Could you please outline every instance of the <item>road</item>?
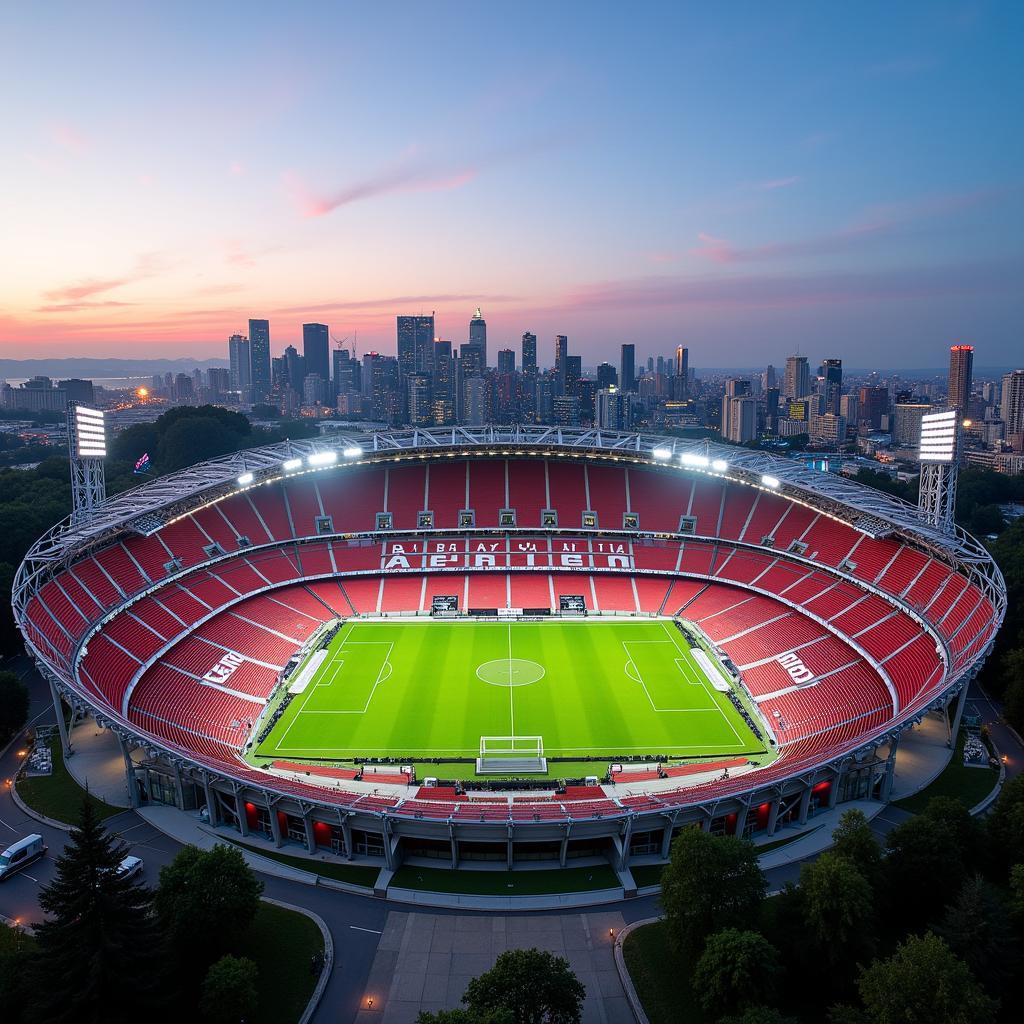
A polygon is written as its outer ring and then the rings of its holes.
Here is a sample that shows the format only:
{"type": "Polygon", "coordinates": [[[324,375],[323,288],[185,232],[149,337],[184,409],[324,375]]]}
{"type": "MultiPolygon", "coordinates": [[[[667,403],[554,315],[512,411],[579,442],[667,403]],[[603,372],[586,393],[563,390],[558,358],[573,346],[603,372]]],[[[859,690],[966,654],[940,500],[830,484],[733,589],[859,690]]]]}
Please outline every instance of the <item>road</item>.
{"type": "MultiPolygon", "coordinates": [[[[436,914],[456,913],[387,903],[383,900],[317,888],[264,874],[265,895],[316,912],[325,921],[334,939],[336,955],[332,974],[314,1021],[349,1022],[355,1019],[389,909],[436,914]]],[[[15,804],[6,784],[0,795],[0,844],[34,831],[44,835],[50,855],[0,886],[0,915],[30,923],[39,919],[38,892],[53,876],[55,859],[65,846],[66,834],[26,816],[15,804]]],[[[153,887],[157,883],[160,868],[174,857],[181,845],[158,831],[130,809],[106,821],[107,827],[122,837],[134,853],[145,861],[144,880],[153,887]]],[[[1001,707],[980,690],[970,694],[1001,751],[1008,756],[1007,775],[1015,775],[1024,767],[1024,750],[1013,733],[1000,720],[1001,707]]],[[[8,666],[28,682],[31,697],[30,722],[44,724],[55,721],[47,687],[26,658],[12,659],[8,666]]],[[[614,904],[627,923],[659,914],[657,897],[646,897],[614,904]]],[[[771,891],[799,878],[799,862],[766,872],[771,891]]],[[[875,819],[874,828],[881,837],[908,814],[890,806],[875,819]]],[[[0,759],[0,780],[13,778],[20,760],[16,743],[0,759]]],[[[608,912],[607,905],[572,912],[595,915],[608,912]]]]}

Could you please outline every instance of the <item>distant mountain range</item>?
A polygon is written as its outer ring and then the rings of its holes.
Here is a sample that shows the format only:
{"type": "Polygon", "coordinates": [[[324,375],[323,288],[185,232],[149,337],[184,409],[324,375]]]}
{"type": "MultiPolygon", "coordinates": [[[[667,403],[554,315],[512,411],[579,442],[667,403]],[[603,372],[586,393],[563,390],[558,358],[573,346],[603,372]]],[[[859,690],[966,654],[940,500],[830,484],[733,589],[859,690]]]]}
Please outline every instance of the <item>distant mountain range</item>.
{"type": "Polygon", "coordinates": [[[138,359],[70,357],[68,358],[0,359],[0,378],[25,378],[40,375],[56,378],[78,378],[91,379],[148,376],[159,373],[190,373],[195,370],[228,365],[226,360],[217,358],[202,360],[191,358],[167,359],[138,359]]]}

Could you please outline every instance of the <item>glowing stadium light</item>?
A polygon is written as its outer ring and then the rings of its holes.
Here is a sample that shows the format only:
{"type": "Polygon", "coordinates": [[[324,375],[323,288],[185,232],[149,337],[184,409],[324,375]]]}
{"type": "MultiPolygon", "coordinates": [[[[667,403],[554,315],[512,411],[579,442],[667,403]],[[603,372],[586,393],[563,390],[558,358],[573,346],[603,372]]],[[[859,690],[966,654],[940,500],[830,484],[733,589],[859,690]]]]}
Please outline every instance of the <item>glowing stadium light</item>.
{"type": "Polygon", "coordinates": [[[957,442],[957,410],[949,410],[943,412],[925,415],[921,419],[921,428],[919,450],[919,461],[926,462],[951,463],[955,458],[957,442]]]}
{"type": "Polygon", "coordinates": [[[254,472],[245,472],[236,479],[239,486],[248,486],[254,482],[254,472]]]}
{"type": "Polygon", "coordinates": [[[73,443],[76,456],[80,458],[103,458],[107,455],[106,442],[105,413],[101,410],[93,409],[83,406],[76,406],[74,412],[74,434],[73,443]]]}
{"type": "Polygon", "coordinates": [[[761,480],[762,485],[774,489],[778,488],[780,485],[780,480],[774,476],[768,475],[762,475],[761,480]]]}
{"type": "Polygon", "coordinates": [[[313,453],[307,457],[306,461],[309,466],[324,466],[332,464],[337,461],[337,452],[333,450],[327,450],[313,453]]]}
{"type": "Polygon", "coordinates": [[[282,463],[282,470],[285,472],[292,472],[301,468],[302,464],[302,459],[299,457],[286,460],[282,463]]]}
{"type": "Polygon", "coordinates": [[[708,468],[711,463],[709,458],[695,453],[685,452],[680,455],[680,462],[685,466],[697,468],[708,468]]]}
{"type": "Polygon", "coordinates": [[[654,448],[652,451],[652,457],[658,460],[667,460],[671,458],[672,454],[672,450],[668,447],[660,446],[654,448]]]}
{"type": "Polygon", "coordinates": [[[720,459],[716,459],[711,461],[711,468],[718,473],[726,473],[729,467],[727,461],[720,459]]]}
{"type": "Polygon", "coordinates": [[[363,455],[363,448],[356,446],[345,447],[342,454],[343,454],[345,458],[357,458],[363,455]]]}

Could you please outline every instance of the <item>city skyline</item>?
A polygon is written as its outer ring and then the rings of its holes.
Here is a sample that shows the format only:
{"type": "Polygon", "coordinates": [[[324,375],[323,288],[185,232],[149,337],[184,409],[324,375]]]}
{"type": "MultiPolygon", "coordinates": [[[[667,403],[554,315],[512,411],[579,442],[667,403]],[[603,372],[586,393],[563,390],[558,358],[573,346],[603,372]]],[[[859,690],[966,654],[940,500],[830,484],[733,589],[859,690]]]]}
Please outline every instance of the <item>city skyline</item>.
{"type": "Polygon", "coordinates": [[[686,344],[696,364],[757,365],[763,351],[826,350],[839,359],[896,367],[929,365],[928,353],[955,343],[976,344],[993,366],[1013,363],[1022,311],[1020,132],[1012,129],[1022,90],[1011,41],[1020,36],[1020,9],[923,5],[841,11],[719,11],[653,5],[643,20],[610,6],[586,20],[569,9],[486,12],[450,5],[426,12],[409,5],[400,16],[322,8],[304,18],[265,9],[242,21],[226,11],[205,12],[200,32],[189,8],[135,11],[129,20],[68,6],[19,12],[8,21],[0,80],[18,100],[0,145],[6,235],[19,241],[0,300],[0,356],[152,354],[209,357],[253,315],[273,321],[276,343],[302,346],[302,322],[320,321],[341,337],[359,331],[361,348],[393,352],[393,316],[435,313],[441,336],[462,343],[473,311],[481,306],[494,352],[534,332],[543,348],[565,333],[588,365],[616,360],[622,342],[655,352],[686,344]],[[441,72],[412,76],[389,58],[416,45],[441,72]],[[177,55],[154,76],[150,57],[169,45],[177,55]],[[46,71],[31,57],[43,37],[52,58],[46,71]]]}

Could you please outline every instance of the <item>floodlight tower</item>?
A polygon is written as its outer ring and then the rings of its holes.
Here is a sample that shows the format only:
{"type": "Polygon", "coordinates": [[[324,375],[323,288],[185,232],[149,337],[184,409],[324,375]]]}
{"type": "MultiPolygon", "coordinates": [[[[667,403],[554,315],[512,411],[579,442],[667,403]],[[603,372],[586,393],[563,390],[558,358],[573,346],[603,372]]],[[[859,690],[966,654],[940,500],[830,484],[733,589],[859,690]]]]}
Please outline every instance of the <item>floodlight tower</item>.
{"type": "Polygon", "coordinates": [[[958,410],[953,409],[922,416],[919,452],[920,471],[919,486],[919,509],[929,523],[946,533],[953,533],[958,464],[959,430],[958,410]]]}
{"type": "Polygon", "coordinates": [[[72,512],[72,524],[77,525],[89,518],[99,504],[105,500],[105,476],[103,460],[107,455],[105,417],[104,411],[73,403],[68,407],[68,424],[69,450],[73,505],[72,512]]]}

